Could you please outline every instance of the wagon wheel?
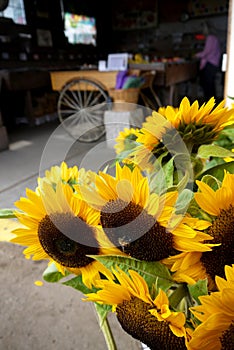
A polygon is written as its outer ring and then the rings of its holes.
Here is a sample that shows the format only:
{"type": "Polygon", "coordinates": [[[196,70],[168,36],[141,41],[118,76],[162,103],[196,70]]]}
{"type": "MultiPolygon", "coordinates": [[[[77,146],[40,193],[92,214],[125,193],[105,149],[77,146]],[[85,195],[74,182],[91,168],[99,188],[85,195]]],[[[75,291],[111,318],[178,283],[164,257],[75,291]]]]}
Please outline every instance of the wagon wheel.
{"type": "Polygon", "coordinates": [[[61,90],[58,101],[58,116],[60,121],[67,132],[74,138],[82,142],[89,142],[96,141],[102,137],[105,133],[104,118],[104,111],[109,100],[109,96],[104,87],[95,81],[84,78],[74,78],[66,83],[61,90]]]}
{"type": "Polygon", "coordinates": [[[144,83],[140,90],[140,98],[142,99],[145,106],[154,110],[157,110],[160,106],[161,108],[162,104],[157,94],[154,89],[154,83],[156,72],[152,71],[154,72],[148,72],[141,75],[144,79],[144,83]]]}

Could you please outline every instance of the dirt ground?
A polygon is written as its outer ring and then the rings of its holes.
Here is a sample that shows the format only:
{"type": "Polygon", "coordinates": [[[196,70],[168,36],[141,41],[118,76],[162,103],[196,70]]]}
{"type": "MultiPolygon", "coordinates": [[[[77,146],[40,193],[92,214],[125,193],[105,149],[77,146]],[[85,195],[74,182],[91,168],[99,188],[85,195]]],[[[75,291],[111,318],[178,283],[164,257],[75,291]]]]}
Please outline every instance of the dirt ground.
{"type": "MultiPolygon", "coordinates": [[[[37,280],[42,280],[41,274],[47,266],[46,262],[39,262],[29,261],[25,259],[22,253],[23,248],[17,245],[5,242],[0,242],[0,269],[1,273],[0,294],[0,350],[86,350],[103,350],[107,349],[102,333],[100,330],[92,303],[81,302],[82,294],[69,287],[61,285],[57,283],[53,284],[44,282],[44,286],[38,287],[33,282],[37,280]]],[[[124,332],[120,326],[114,314],[110,314],[109,320],[111,325],[118,348],[118,350],[137,350],[141,349],[140,344],[124,332]]]]}

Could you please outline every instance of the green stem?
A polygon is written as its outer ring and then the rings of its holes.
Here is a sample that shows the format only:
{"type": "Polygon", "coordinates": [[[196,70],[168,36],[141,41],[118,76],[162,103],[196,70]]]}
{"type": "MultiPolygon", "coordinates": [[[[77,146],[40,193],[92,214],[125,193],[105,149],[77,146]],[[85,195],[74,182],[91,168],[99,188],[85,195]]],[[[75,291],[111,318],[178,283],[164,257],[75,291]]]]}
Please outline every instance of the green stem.
{"type": "Polygon", "coordinates": [[[107,316],[104,318],[103,319],[97,310],[96,310],[98,315],[100,327],[104,336],[108,350],[117,350],[116,344],[108,321],[107,316]]]}

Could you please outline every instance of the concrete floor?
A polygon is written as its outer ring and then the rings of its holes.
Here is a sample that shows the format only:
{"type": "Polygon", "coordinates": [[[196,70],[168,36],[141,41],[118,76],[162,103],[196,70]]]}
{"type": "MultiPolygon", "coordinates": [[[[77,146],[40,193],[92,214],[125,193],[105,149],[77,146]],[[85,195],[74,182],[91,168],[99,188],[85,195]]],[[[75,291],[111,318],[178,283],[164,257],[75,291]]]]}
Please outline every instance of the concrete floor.
{"type": "MultiPolygon", "coordinates": [[[[85,349],[104,350],[106,346],[92,304],[81,302],[82,294],[68,287],[57,284],[44,283],[42,287],[34,286],[34,280],[42,280],[41,276],[46,266],[46,262],[35,262],[26,260],[22,253],[23,247],[5,242],[0,242],[0,266],[1,271],[0,314],[0,350],[81,350],[85,349]]],[[[28,187],[34,190],[37,184],[37,178],[47,168],[66,160],[70,166],[74,165],[83,166],[87,169],[95,170],[104,166],[107,161],[114,158],[114,151],[107,147],[105,137],[98,142],[92,143],[83,143],[75,142],[58,126],[58,122],[56,121],[35,127],[21,126],[15,131],[9,135],[10,149],[0,153],[0,208],[13,207],[13,203],[26,193],[24,188],[28,187]]],[[[117,321],[114,314],[110,314],[110,322],[112,326],[118,349],[137,350],[141,349],[140,344],[125,333],[117,321]]],[[[15,224],[14,221],[0,220],[0,241],[15,224]]]]}

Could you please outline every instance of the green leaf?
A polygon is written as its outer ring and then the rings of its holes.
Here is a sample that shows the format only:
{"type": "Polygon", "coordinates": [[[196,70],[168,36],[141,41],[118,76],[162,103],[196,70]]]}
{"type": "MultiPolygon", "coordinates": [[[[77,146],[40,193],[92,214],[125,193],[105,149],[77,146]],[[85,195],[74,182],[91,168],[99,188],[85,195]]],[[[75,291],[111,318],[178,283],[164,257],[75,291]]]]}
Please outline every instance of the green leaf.
{"type": "Polygon", "coordinates": [[[211,168],[208,169],[202,173],[199,174],[196,179],[199,180],[205,176],[206,175],[211,175],[220,181],[222,181],[224,176],[224,171],[226,170],[232,174],[234,174],[234,161],[230,162],[229,162],[222,164],[220,164],[211,168]]]}
{"type": "Polygon", "coordinates": [[[216,144],[226,149],[231,150],[233,150],[232,149],[234,145],[234,130],[233,126],[229,126],[222,130],[220,134],[219,135],[218,139],[214,141],[214,144],[216,144]]]}
{"type": "Polygon", "coordinates": [[[193,217],[195,217],[201,219],[206,220],[211,222],[212,221],[212,217],[202,210],[201,209],[198,205],[194,198],[193,198],[187,210],[188,213],[193,217]]]}
{"type": "Polygon", "coordinates": [[[44,280],[51,283],[55,283],[60,281],[60,280],[64,278],[70,274],[69,272],[66,272],[65,275],[58,271],[55,264],[53,263],[47,267],[42,276],[44,280]]]}
{"type": "Polygon", "coordinates": [[[178,306],[182,300],[187,294],[188,293],[187,290],[186,286],[183,282],[182,284],[179,284],[175,290],[171,293],[169,297],[170,305],[173,309],[177,309],[178,306]]]}
{"type": "MultiPolygon", "coordinates": [[[[190,176],[189,171],[185,171],[184,177],[183,175],[182,177],[180,175],[179,179],[181,177],[181,178],[179,182],[178,183],[178,178],[176,181],[177,183],[167,189],[168,192],[175,191],[182,192],[188,184],[190,180],[191,183],[191,179],[190,176]]],[[[179,176],[178,172],[177,173],[179,176]]]]}
{"type": "MultiPolygon", "coordinates": [[[[150,188],[151,192],[156,192],[154,193],[160,194],[164,193],[167,191],[172,191],[176,190],[181,191],[185,188],[189,180],[189,175],[191,178],[191,174],[185,169],[185,172],[182,174],[181,170],[177,169],[175,169],[174,162],[174,157],[169,160],[165,165],[156,172],[156,174],[151,177],[150,184],[150,188]]],[[[157,162],[154,164],[158,166],[157,162]]]]}
{"type": "Polygon", "coordinates": [[[167,279],[157,277],[154,285],[150,286],[149,287],[151,293],[152,294],[154,299],[158,294],[160,289],[166,292],[169,290],[172,285],[174,285],[175,282],[171,281],[167,279]],[[153,290],[154,294],[152,292],[153,290]]]}
{"type": "Polygon", "coordinates": [[[177,188],[178,192],[182,192],[189,183],[191,183],[192,180],[193,182],[193,175],[192,177],[193,173],[192,175],[189,169],[188,171],[186,168],[184,176],[181,178],[177,185],[177,188]]]}
{"type": "MultiPolygon", "coordinates": [[[[207,163],[207,161],[205,164],[201,158],[200,158],[195,157],[191,158],[193,169],[193,175],[195,176],[203,171],[204,171],[205,167],[207,163]]],[[[222,158],[212,158],[215,159],[219,159],[219,160],[222,158]]],[[[223,158],[222,161],[223,163],[223,158]]],[[[210,160],[209,161],[210,163],[210,160]]]]}
{"type": "Polygon", "coordinates": [[[176,210],[176,214],[182,214],[186,212],[192,199],[193,199],[193,193],[192,191],[188,189],[184,189],[179,195],[175,205],[176,210]]]}
{"type": "Polygon", "coordinates": [[[140,143],[128,138],[126,138],[124,142],[124,145],[125,151],[132,150],[136,148],[136,147],[140,145],[140,143]]]}
{"type": "Polygon", "coordinates": [[[97,289],[93,287],[94,288],[90,289],[84,285],[83,281],[82,280],[82,275],[80,275],[63,282],[63,285],[69,286],[77,290],[78,290],[84,294],[92,293],[97,291],[97,289]]]}
{"type": "Polygon", "coordinates": [[[221,135],[223,135],[231,139],[232,140],[234,140],[234,130],[233,126],[229,126],[222,130],[221,135]]]}
{"type": "Polygon", "coordinates": [[[164,175],[164,179],[167,188],[172,186],[173,185],[173,181],[174,175],[173,177],[174,171],[174,160],[172,157],[163,167],[164,175]]]}
{"type": "Polygon", "coordinates": [[[117,266],[126,273],[131,269],[136,271],[144,278],[150,289],[157,279],[157,287],[160,287],[160,282],[162,278],[162,289],[168,289],[174,282],[169,271],[166,266],[159,262],[150,262],[142,261],[132,258],[128,257],[104,255],[100,255],[96,256],[90,256],[100,262],[110,270],[112,266],[113,267],[117,266]]]}
{"type": "Polygon", "coordinates": [[[222,158],[227,157],[234,157],[234,153],[226,149],[214,144],[210,144],[212,145],[203,145],[199,147],[198,151],[197,156],[201,158],[218,157],[222,158]]]}
{"type": "Polygon", "coordinates": [[[200,304],[199,297],[200,296],[204,295],[208,295],[208,286],[207,279],[203,280],[200,280],[196,283],[192,285],[189,285],[187,286],[190,293],[190,294],[195,301],[199,304],[200,304]]]}
{"type": "Polygon", "coordinates": [[[0,209],[0,219],[3,219],[16,218],[16,217],[15,213],[14,215],[15,209],[0,209]]]}
{"type": "Polygon", "coordinates": [[[208,174],[204,176],[203,176],[201,180],[201,181],[205,183],[214,190],[216,191],[216,190],[220,188],[221,184],[221,183],[218,179],[213,176],[209,174],[208,174]]]}
{"type": "Polygon", "coordinates": [[[161,168],[159,171],[154,174],[153,175],[150,180],[149,184],[150,186],[150,190],[152,194],[153,192],[159,195],[163,193],[167,190],[165,182],[165,175],[163,170],[161,168]]]}
{"type": "Polygon", "coordinates": [[[120,161],[124,160],[124,159],[129,157],[129,156],[137,147],[138,145],[139,147],[139,143],[135,142],[136,141],[132,141],[129,143],[128,144],[127,148],[116,156],[116,161],[120,161]]]}
{"type": "Polygon", "coordinates": [[[205,172],[212,168],[221,164],[225,164],[228,162],[225,162],[224,158],[221,158],[215,157],[213,158],[204,164],[204,168],[199,172],[196,174],[200,175],[200,173],[205,172]]]}

